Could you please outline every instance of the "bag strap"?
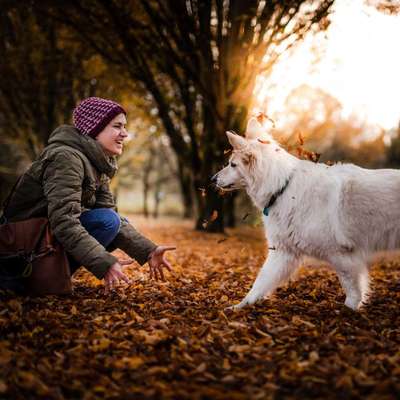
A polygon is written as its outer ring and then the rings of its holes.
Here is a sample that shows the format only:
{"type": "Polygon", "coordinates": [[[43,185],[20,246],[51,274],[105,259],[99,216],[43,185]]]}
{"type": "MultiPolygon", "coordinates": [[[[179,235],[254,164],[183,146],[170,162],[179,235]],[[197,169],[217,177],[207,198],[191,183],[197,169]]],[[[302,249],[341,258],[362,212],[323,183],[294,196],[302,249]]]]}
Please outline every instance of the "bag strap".
{"type": "Polygon", "coordinates": [[[45,235],[46,237],[46,241],[47,245],[45,250],[49,250],[52,249],[51,241],[51,237],[49,233],[49,231],[48,226],[49,222],[47,218],[46,222],[41,225],[38,233],[36,242],[33,247],[33,252],[37,254],[42,250],[38,248],[40,243],[42,240],[45,235]]]}
{"type": "Polygon", "coordinates": [[[12,195],[13,195],[16,188],[18,184],[21,180],[23,176],[23,175],[24,174],[20,175],[14,184],[11,190],[8,195],[4,201],[2,206],[3,212],[3,216],[5,216],[5,212],[10,202],[12,195]]]}

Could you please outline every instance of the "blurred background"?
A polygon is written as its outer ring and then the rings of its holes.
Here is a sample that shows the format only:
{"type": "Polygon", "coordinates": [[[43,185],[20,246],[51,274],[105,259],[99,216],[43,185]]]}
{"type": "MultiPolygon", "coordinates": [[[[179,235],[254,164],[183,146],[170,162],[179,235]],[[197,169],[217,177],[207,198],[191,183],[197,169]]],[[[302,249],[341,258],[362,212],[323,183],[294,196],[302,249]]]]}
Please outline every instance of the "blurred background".
{"type": "Polygon", "coordinates": [[[240,223],[256,224],[259,216],[244,193],[221,196],[209,187],[209,178],[225,164],[230,152],[224,131],[243,132],[249,115],[267,115],[270,132],[285,146],[299,156],[320,155],[319,162],[353,162],[368,168],[400,167],[400,53],[397,48],[400,35],[400,2],[387,0],[317,0],[313,1],[235,0],[132,0],[0,1],[0,201],[4,199],[17,178],[41,152],[50,134],[58,125],[71,122],[71,111],[81,99],[90,96],[106,97],[119,102],[127,109],[130,137],[119,160],[119,172],[111,183],[120,211],[156,218],[168,216],[193,220],[193,226],[200,230],[219,231],[240,223]]]}

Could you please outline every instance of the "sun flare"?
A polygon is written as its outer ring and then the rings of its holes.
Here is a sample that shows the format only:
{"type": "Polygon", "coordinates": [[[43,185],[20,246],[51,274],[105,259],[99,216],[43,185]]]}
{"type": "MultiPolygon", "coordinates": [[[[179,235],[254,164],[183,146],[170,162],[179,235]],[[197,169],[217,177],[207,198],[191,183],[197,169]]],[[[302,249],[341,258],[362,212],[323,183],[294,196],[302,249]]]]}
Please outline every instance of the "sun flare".
{"type": "Polygon", "coordinates": [[[322,89],[339,100],[343,107],[344,116],[355,115],[369,123],[389,129],[398,125],[400,117],[399,101],[400,85],[400,53],[398,49],[398,38],[400,38],[400,16],[392,16],[384,14],[369,6],[362,0],[339,0],[334,9],[331,25],[327,31],[315,37],[309,37],[292,52],[284,55],[270,76],[258,76],[255,91],[255,110],[262,110],[273,117],[274,113],[284,111],[284,102],[290,91],[303,84],[322,89]]]}

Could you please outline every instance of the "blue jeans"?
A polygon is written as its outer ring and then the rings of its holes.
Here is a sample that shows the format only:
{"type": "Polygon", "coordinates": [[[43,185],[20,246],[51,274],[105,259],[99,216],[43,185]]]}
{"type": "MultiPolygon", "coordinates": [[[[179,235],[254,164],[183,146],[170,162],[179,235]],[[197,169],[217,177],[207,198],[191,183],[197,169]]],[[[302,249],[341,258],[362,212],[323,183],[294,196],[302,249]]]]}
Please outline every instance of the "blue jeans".
{"type": "MultiPolygon", "coordinates": [[[[108,208],[98,208],[83,212],[79,218],[82,225],[92,237],[93,237],[106,248],[109,246],[117,235],[120,229],[121,221],[119,214],[112,209],[108,208]]],[[[72,275],[80,265],[80,264],[70,256],[69,257],[71,273],[72,275]]]]}

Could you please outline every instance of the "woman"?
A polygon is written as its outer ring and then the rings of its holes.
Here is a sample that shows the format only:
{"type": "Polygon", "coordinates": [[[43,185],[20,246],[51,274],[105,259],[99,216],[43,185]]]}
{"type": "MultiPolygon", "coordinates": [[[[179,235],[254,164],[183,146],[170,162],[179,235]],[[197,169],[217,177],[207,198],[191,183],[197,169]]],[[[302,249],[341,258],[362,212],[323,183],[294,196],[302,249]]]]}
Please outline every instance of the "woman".
{"type": "Polygon", "coordinates": [[[140,264],[149,263],[151,277],[164,279],[163,268],[171,270],[164,253],[175,247],[158,246],[135,230],[126,218],[119,216],[108,183],[117,170],[114,156],[122,154],[124,141],[128,135],[126,129],[126,113],[122,106],[113,101],[95,97],[91,97],[82,101],[73,112],[73,126],[65,125],[59,127],[51,135],[47,146],[39,157],[23,175],[11,196],[3,213],[3,222],[15,222],[37,217],[48,217],[52,231],[67,253],[70,261],[71,274],[82,264],[99,279],[104,279],[106,294],[122,281],[129,283],[129,280],[122,270],[122,266],[130,264],[132,260],[119,260],[109,252],[119,247],[140,264]]]}

